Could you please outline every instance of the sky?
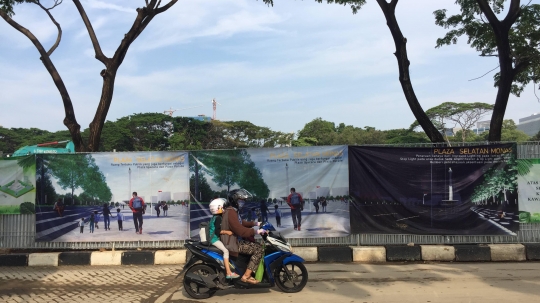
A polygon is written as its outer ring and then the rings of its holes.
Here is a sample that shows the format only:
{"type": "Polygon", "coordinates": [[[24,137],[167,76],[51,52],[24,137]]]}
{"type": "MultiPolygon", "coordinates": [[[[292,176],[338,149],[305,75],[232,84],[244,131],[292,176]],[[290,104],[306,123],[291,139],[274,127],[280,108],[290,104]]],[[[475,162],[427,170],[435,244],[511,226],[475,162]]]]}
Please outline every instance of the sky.
{"type": "MultiPolygon", "coordinates": [[[[355,16],[349,7],[312,1],[276,0],[272,8],[257,0],[181,0],[167,11],[155,17],[138,39],[131,46],[117,76],[113,100],[107,118],[111,121],[136,113],[163,112],[172,108],[175,116],[212,116],[212,98],[218,100],[217,119],[223,121],[247,121],[282,132],[298,132],[307,123],[319,117],[328,121],[361,127],[370,126],[381,130],[408,128],[415,119],[408,106],[398,80],[398,70],[393,41],[380,8],[374,0],[370,0],[355,16]]],[[[424,110],[446,102],[483,102],[493,104],[497,91],[493,86],[493,72],[477,80],[472,81],[498,66],[497,58],[483,58],[462,39],[455,45],[435,49],[436,39],[445,35],[445,29],[435,25],[433,11],[445,8],[451,13],[459,12],[454,0],[401,0],[395,13],[407,42],[411,76],[415,92],[424,110]]],[[[65,116],[61,98],[50,76],[40,61],[38,52],[28,39],[0,19],[0,125],[7,128],[38,128],[54,132],[67,129],[62,122],[65,116]]],[[[74,106],[77,120],[84,130],[92,120],[99,101],[102,83],[99,73],[104,67],[94,56],[92,45],[80,16],[71,1],[65,1],[51,12],[63,28],[62,42],[51,57],[66,85],[74,106]]],[[[144,4],[144,0],[81,0],[106,56],[111,57],[136,17],[136,8],[144,4]]],[[[16,5],[14,19],[34,33],[48,50],[56,39],[56,28],[35,4],[16,5]]],[[[540,105],[531,83],[519,98],[511,95],[505,117],[516,121],[540,111],[540,105]]],[[[41,0],[45,6],[53,0],[41,0]]]]}

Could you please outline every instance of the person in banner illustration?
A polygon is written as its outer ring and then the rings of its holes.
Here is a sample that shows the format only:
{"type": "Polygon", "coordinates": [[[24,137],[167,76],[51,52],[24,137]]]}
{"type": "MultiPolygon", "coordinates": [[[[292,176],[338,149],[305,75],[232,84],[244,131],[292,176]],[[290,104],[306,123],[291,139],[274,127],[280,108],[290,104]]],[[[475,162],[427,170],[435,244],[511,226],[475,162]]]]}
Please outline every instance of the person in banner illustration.
{"type": "Polygon", "coordinates": [[[266,204],[266,200],[262,199],[260,202],[260,206],[261,218],[262,222],[267,222],[268,220],[268,214],[269,210],[266,204]]]}
{"type": "Polygon", "coordinates": [[[121,212],[120,208],[118,208],[117,211],[117,219],[118,227],[119,231],[123,231],[123,226],[124,216],[121,212]]]}
{"type": "Polygon", "coordinates": [[[277,227],[281,227],[281,221],[282,213],[280,209],[279,209],[277,204],[273,207],[275,207],[275,215],[277,227]]]}
{"type": "Polygon", "coordinates": [[[159,217],[161,212],[161,203],[159,202],[157,202],[154,207],[154,208],[156,212],[157,217],[159,217]]]}
{"type": "Polygon", "coordinates": [[[53,207],[54,211],[56,211],[60,217],[63,217],[64,209],[65,207],[61,198],[59,198],[55,203],[53,207]]]}
{"type": "Polygon", "coordinates": [[[303,204],[304,202],[302,196],[298,193],[296,193],[296,191],[294,187],[290,189],[291,194],[287,197],[287,204],[290,206],[294,229],[300,231],[301,229],[301,212],[303,209],[303,204]]]}
{"type": "Polygon", "coordinates": [[[323,196],[322,195],[321,200],[322,212],[326,212],[327,202],[325,197],[323,196]]]}
{"type": "Polygon", "coordinates": [[[132,211],[133,215],[134,224],[136,233],[138,234],[142,234],[143,218],[143,213],[145,208],[145,204],[143,199],[140,197],[138,197],[137,192],[133,192],[132,196],[134,197],[129,201],[129,206],[132,211]]]}
{"type": "Polygon", "coordinates": [[[104,224],[105,230],[110,230],[110,216],[112,216],[111,212],[110,211],[108,202],[103,204],[103,209],[102,213],[104,221],[104,224]]]}

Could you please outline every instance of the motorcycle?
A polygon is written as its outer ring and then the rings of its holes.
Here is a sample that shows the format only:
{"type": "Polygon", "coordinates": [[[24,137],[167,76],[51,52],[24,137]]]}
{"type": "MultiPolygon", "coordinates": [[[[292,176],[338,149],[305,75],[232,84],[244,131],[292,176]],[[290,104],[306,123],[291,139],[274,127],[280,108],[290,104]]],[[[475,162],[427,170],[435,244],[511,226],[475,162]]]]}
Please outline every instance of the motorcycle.
{"type": "MultiPolygon", "coordinates": [[[[262,223],[260,227],[268,232],[262,235],[264,243],[264,272],[262,280],[257,284],[251,284],[243,282],[239,279],[227,279],[221,250],[211,244],[187,239],[185,246],[191,253],[191,257],[177,277],[184,275],[183,283],[185,291],[194,299],[204,299],[212,297],[216,291],[233,288],[241,289],[268,288],[276,286],[285,293],[293,293],[301,291],[307,283],[308,273],[302,258],[292,252],[292,247],[280,233],[275,233],[275,229],[270,222],[262,223]]],[[[250,255],[239,254],[238,258],[231,256],[229,260],[231,270],[242,276],[250,259],[250,255]]]]}

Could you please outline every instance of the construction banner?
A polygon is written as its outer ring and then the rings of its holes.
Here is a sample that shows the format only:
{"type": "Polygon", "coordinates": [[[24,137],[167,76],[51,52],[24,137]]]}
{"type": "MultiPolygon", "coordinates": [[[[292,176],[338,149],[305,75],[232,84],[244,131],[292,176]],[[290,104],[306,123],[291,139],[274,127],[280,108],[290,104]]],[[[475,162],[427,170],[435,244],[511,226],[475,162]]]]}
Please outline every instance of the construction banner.
{"type": "Polygon", "coordinates": [[[435,235],[515,235],[519,228],[519,219],[517,197],[517,171],[516,150],[514,144],[493,144],[495,145],[436,148],[349,147],[350,157],[349,173],[351,196],[351,228],[353,233],[410,234],[435,235]]]}
{"type": "Polygon", "coordinates": [[[38,187],[36,213],[36,241],[73,242],[84,242],[184,240],[188,238],[189,204],[189,181],[188,154],[184,152],[133,152],[129,153],[48,154],[36,155],[38,187]],[[140,211],[132,211],[129,206],[130,199],[134,198],[133,191],[142,201],[140,211]]]}
{"type": "Polygon", "coordinates": [[[31,214],[35,213],[35,205],[36,185],[35,174],[36,168],[34,156],[24,156],[26,157],[6,158],[0,158],[0,214],[31,214]]]}
{"type": "Polygon", "coordinates": [[[190,152],[190,165],[191,175],[190,184],[193,202],[191,216],[191,235],[197,237],[200,223],[210,220],[211,216],[207,204],[213,199],[219,197],[226,198],[229,191],[238,188],[247,189],[254,197],[241,206],[240,213],[243,220],[252,221],[269,221],[283,236],[291,238],[331,237],[347,236],[350,232],[348,205],[349,184],[348,177],[348,153],[347,146],[313,146],[311,147],[243,149],[202,151],[190,152]],[[287,202],[292,187],[303,199],[302,205],[290,206],[287,202]]]}
{"type": "Polygon", "coordinates": [[[519,193],[518,197],[519,203],[519,219],[521,223],[540,223],[540,159],[519,159],[517,168],[518,174],[518,181],[519,193]]]}

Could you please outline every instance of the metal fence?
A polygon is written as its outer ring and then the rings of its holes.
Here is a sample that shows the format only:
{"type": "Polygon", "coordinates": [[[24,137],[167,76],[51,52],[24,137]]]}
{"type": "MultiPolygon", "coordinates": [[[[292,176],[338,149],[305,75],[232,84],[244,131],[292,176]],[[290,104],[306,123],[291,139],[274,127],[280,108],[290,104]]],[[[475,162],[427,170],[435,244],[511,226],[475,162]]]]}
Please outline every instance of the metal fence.
{"type": "MultiPolygon", "coordinates": [[[[382,234],[355,234],[344,237],[308,238],[288,239],[293,246],[348,246],[406,244],[410,243],[419,244],[478,244],[501,243],[540,243],[540,224],[521,224],[517,236],[462,236],[428,235],[382,234]]],[[[35,215],[0,215],[0,248],[35,250],[79,250],[104,248],[109,249],[135,249],[139,248],[152,249],[162,249],[183,248],[184,240],[166,241],[126,241],[104,242],[35,242],[35,215]]],[[[517,144],[517,153],[518,159],[527,159],[540,158],[540,142],[525,142],[517,144]]],[[[402,144],[398,145],[383,145],[390,147],[418,147],[445,146],[440,144],[402,144]]],[[[487,142],[477,142],[473,143],[453,143],[453,146],[462,146],[488,144],[487,142]]]]}

